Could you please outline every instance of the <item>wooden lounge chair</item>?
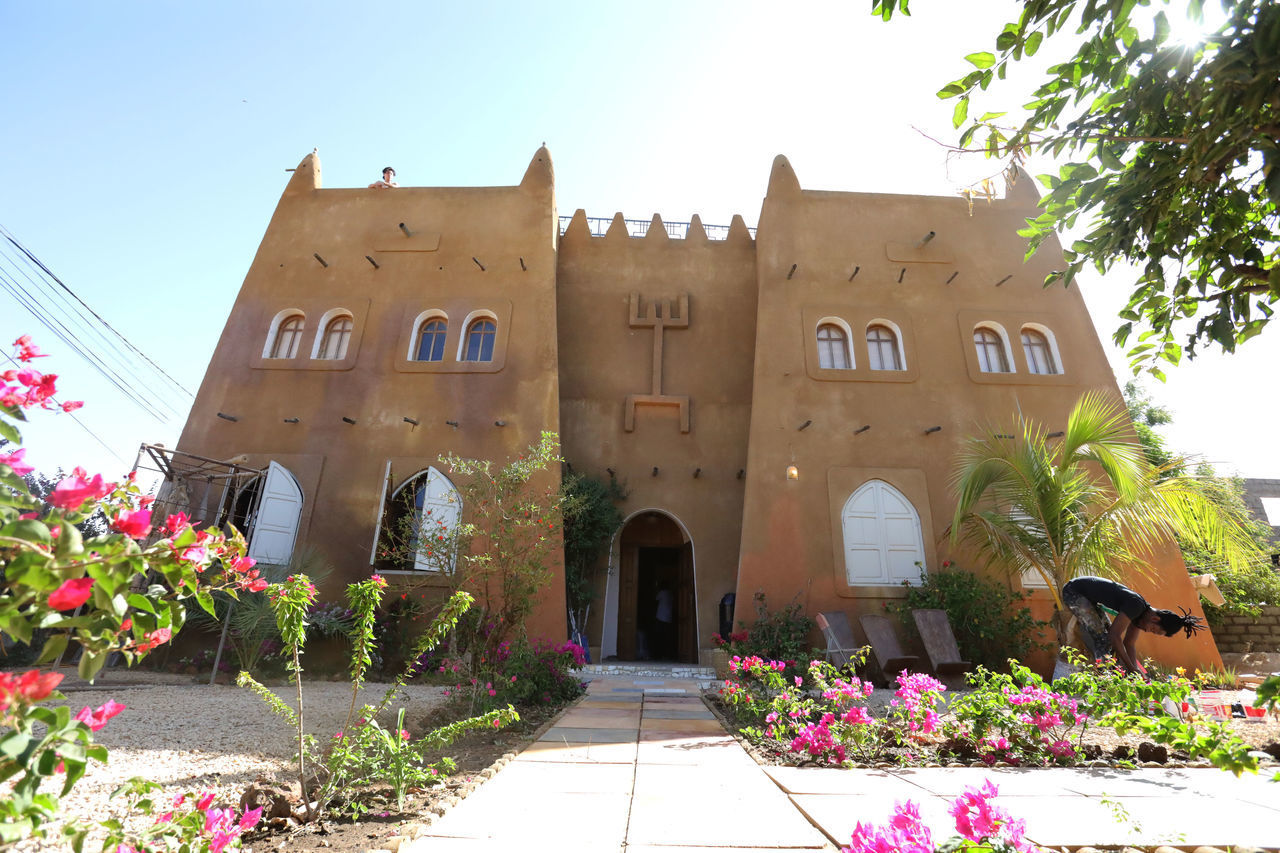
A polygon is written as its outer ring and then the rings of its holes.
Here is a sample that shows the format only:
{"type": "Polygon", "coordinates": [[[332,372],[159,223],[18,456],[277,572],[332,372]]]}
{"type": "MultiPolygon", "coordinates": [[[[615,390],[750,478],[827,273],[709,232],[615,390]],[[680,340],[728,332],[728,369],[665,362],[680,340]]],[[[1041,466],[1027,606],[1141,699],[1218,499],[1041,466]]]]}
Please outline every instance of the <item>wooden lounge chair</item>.
{"type": "Polygon", "coordinates": [[[841,611],[818,613],[815,620],[817,625],[822,632],[826,643],[825,655],[830,663],[842,667],[852,662],[856,663],[861,656],[857,653],[862,649],[854,639],[847,615],[841,611]]]}
{"type": "Polygon", "coordinates": [[[920,609],[912,611],[913,619],[924,646],[932,669],[940,678],[962,675],[972,668],[972,663],[961,659],[954,635],[945,611],[938,609],[920,609]]]}
{"type": "Polygon", "coordinates": [[[910,670],[918,666],[919,660],[918,656],[906,654],[888,617],[878,614],[865,614],[860,617],[859,621],[871,647],[873,655],[886,682],[891,683],[904,669],[910,670]]]}

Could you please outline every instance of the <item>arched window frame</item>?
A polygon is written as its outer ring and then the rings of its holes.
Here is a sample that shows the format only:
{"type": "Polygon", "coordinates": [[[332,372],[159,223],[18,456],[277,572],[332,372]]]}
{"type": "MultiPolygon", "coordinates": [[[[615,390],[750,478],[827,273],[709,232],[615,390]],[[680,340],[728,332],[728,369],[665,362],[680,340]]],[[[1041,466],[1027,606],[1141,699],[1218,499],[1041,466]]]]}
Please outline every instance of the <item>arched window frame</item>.
{"type": "Polygon", "coordinates": [[[461,327],[461,333],[456,356],[457,361],[478,364],[492,362],[497,349],[498,341],[498,319],[492,311],[486,310],[476,310],[467,315],[461,327]],[[490,357],[486,359],[466,359],[466,355],[473,328],[476,324],[485,321],[491,322],[494,326],[490,357]]]}
{"type": "Polygon", "coordinates": [[[429,361],[423,361],[418,358],[421,334],[424,326],[428,323],[436,320],[445,322],[445,334],[447,339],[449,318],[445,311],[438,309],[431,309],[419,313],[412,324],[408,350],[406,357],[409,362],[430,363],[436,363],[444,361],[444,353],[442,348],[440,359],[435,362],[429,361]]]}
{"type": "Polygon", "coordinates": [[[352,338],[354,334],[355,322],[352,312],[344,308],[336,308],[328,311],[321,317],[313,345],[311,356],[312,360],[325,360],[340,361],[346,358],[349,351],[352,338]],[[344,338],[339,351],[336,355],[326,358],[324,353],[328,347],[328,339],[333,325],[343,319],[349,320],[350,327],[343,334],[344,338]]]}
{"type": "Polygon", "coordinates": [[[975,325],[973,330],[974,334],[973,342],[978,359],[979,370],[984,373],[992,374],[1015,373],[1013,354],[1007,334],[1002,325],[991,321],[984,321],[975,325]],[[1003,361],[1002,365],[1003,369],[997,370],[985,370],[983,364],[983,352],[978,346],[976,338],[979,331],[987,331],[997,336],[1001,348],[1003,361]]]}
{"type": "MultiPolygon", "coordinates": [[[[405,480],[392,494],[393,505],[403,505],[403,495],[408,488],[414,491],[412,504],[416,518],[419,533],[425,529],[428,514],[423,506],[419,505],[418,492],[432,476],[437,477],[446,484],[454,516],[451,522],[447,522],[449,530],[456,529],[461,520],[463,507],[459,491],[454,483],[442,472],[432,465],[405,480]]],[[[425,556],[416,551],[416,542],[411,541],[410,546],[415,548],[411,567],[402,571],[420,572],[438,574],[451,574],[456,570],[457,552],[449,555],[447,560],[433,563],[425,556]]],[[[393,513],[388,519],[393,523],[395,517],[393,513]]]]}
{"type": "Polygon", "coordinates": [[[843,319],[833,316],[827,316],[818,320],[814,330],[820,369],[852,370],[856,368],[856,363],[852,346],[853,336],[850,326],[843,319]],[[844,367],[823,363],[823,344],[827,343],[820,337],[824,326],[831,326],[838,330],[843,336],[843,352],[847,363],[844,367]]]}
{"type": "Polygon", "coordinates": [[[842,548],[845,556],[844,580],[850,587],[896,585],[905,581],[911,585],[920,585],[927,568],[923,522],[915,505],[902,491],[885,480],[869,479],[852,491],[841,508],[840,519],[842,548]],[[882,496],[886,491],[897,499],[910,511],[906,516],[897,516],[897,520],[910,520],[913,531],[908,567],[900,567],[895,571],[890,553],[907,553],[902,544],[896,545],[887,541],[883,500],[877,499],[878,540],[875,544],[879,548],[881,571],[878,577],[853,577],[850,566],[852,546],[873,544],[851,541],[849,519],[851,509],[868,490],[878,490],[882,496]]]}
{"type": "Polygon", "coordinates": [[[262,353],[263,359],[287,359],[296,358],[306,328],[306,314],[301,309],[293,308],[288,308],[277,313],[271,322],[262,353]],[[291,352],[280,355],[276,354],[277,345],[282,331],[289,322],[296,318],[301,321],[289,344],[288,348],[291,352]]]}
{"type": "Polygon", "coordinates": [[[1020,342],[1022,334],[1029,331],[1040,334],[1047,345],[1049,355],[1053,362],[1050,366],[1054,369],[1046,373],[1036,370],[1028,352],[1025,342],[1022,342],[1024,357],[1027,361],[1028,372],[1034,375],[1059,375],[1065,372],[1064,365],[1054,333],[1048,327],[1038,323],[1025,323],[1020,330],[1020,342]]]}
{"type": "Polygon", "coordinates": [[[905,371],[908,366],[903,344],[903,336],[901,328],[895,322],[881,318],[875,318],[867,323],[864,332],[864,340],[868,349],[868,365],[872,370],[889,371],[905,371]],[[871,343],[869,336],[872,329],[878,326],[886,329],[894,336],[894,348],[897,355],[898,363],[896,367],[875,367],[875,360],[871,355],[871,343]]]}

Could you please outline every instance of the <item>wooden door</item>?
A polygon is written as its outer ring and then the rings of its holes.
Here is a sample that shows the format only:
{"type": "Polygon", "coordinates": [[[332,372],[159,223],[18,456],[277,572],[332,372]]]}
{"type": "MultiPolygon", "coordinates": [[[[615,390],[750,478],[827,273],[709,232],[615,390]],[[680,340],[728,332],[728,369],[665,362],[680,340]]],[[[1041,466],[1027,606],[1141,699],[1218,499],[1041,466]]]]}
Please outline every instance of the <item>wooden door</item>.
{"type": "Polygon", "coordinates": [[[686,663],[696,663],[698,651],[696,632],[696,602],[691,543],[685,543],[680,547],[677,568],[676,620],[677,626],[677,660],[686,663]]]}
{"type": "Polygon", "coordinates": [[[617,652],[618,658],[625,661],[636,660],[637,606],[638,566],[639,545],[623,542],[620,553],[617,652]]]}

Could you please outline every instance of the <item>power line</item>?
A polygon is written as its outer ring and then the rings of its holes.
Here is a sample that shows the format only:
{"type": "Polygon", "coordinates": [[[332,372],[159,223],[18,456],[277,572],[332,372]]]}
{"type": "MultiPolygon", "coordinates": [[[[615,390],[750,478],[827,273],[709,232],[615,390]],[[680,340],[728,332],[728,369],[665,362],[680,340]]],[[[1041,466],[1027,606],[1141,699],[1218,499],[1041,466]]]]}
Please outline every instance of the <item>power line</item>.
{"type": "Polygon", "coordinates": [[[85,303],[42,262],[23,246],[4,226],[0,224],[0,233],[32,262],[38,266],[47,276],[55,282],[97,320],[119,338],[130,350],[143,359],[162,376],[170,382],[177,389],[194,399],[194,395],[147,356],[85,303]]]}
{"type": "Polygon", "coordinates": [[[0,258],[8,263],[0,266],[0,285],[59,339],[72,349],[129,399],[162,424],[168,424],[181,417],[187,403],[169,399],[174,391],[191,398],[191,393],[102,318],[1,225],[0,232],[8,243],[0,242],[0,258]],[[158,388],[135,368],[149,366],[164,385],[158,388]],[[22,253],[16,258],[9,256],[10,246],[22,253]],[[20,274],[32,287],[25,286],[18,279],[20,274]],[[71,328],[69,324],[78,325],[83,332],[71,328]],[[50,296],[39,295],[47,290],[50,296]]]}
{"type": "Polygon", "coordinates": [[[40,310],[39,303],[32,304],[31,296],[8,276],[7,270],[0,268],[0,286],[10,293],[18,302],[38,319],[59,339],[79,354],[126,397],[160,422],[167,423],[168,419],[146,399],[131,389],[125,379],[119,376],[90,350],[81,347],[76,340],[73,332],[59,320],[40,310]]]}
{"type": "MultiPolygon", "coordinates": [[[[101,342],[101,346],[90,347],[88,341],[81,341],[78,336],[68,343],[86,359],[99,360],[104,366],[106,361],[101,361],[100,356],[116,355],[116,365],[122,365],[124,370],[132,379],[131,385],[151,390],[159,402],[167,406],[175,415],[179,414],[179,407],[171,404],[160,394],[149,388],[147,381],[134,369],[137,364],[136,359],[128,357],[116,342],[106,337],[98,327],[82,314],[75,311],[73,305],[71,310],[62,312],[68,321],[77,322],[85,331],[85,336],[95,336],[101,342]]],[[[55,312],[53,307],[45,305],[37,294],[23,288],[24,292],[39,305],[46,315],[52,318],[55,312]]],[[[18,268],[18,272],[35,287],[39,288],[42,282],[32,277],[26,269],[18,268]]],[[[54,296],[66,304],[68,300],[57,291],[53,291],[54,296]]],[[[0,258],[13,265],[13,260],[0,251],[0,258]]],[[[119,376],[121,371],[113,366],[112,370],[119,376]]],[[[33,311],[39,319],[43,314],[33,311]]]]}
{"type": "MultiPolygon", "coordinates": [[[[69,416],[82,429],[86,432],[100,445],[124,465],[128,466],[130,463],[122,457],[112,448],[73,412],[67,412],[63,411],[63,416],[69,416]]],[[[19,364],[8,353],[3,353],[6,359],[15,366],[19,364]]],[[[51,397],[49,399],[57,402],[55,398],[51,397]]]]}

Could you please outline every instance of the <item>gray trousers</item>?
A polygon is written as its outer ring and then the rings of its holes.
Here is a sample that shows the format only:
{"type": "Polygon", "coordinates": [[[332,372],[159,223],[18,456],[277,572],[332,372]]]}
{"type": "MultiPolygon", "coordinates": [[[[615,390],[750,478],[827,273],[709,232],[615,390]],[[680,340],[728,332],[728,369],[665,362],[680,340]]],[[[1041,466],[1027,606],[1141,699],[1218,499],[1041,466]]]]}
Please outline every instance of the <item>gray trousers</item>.
{"type": "Polygon", "coordinates": [[[1111,623],[1109,619],[1098,606],[1074,590],[1064,589],[1062,593],[1063,604],[1077,617],[1081,635],[1087,650],[1094,660],[1099,660],[1114,653],[1109,631],[1111,623]]]}

